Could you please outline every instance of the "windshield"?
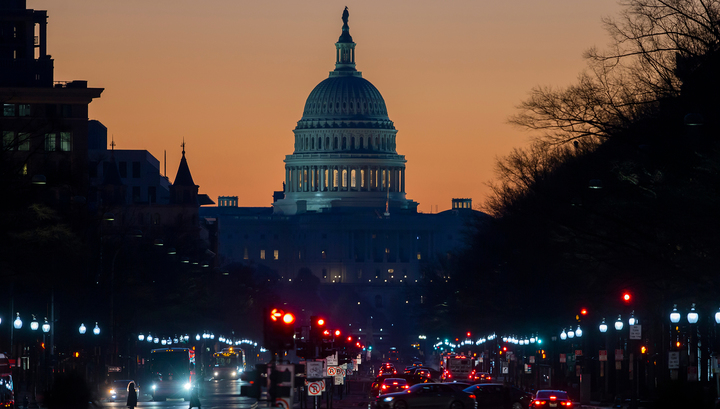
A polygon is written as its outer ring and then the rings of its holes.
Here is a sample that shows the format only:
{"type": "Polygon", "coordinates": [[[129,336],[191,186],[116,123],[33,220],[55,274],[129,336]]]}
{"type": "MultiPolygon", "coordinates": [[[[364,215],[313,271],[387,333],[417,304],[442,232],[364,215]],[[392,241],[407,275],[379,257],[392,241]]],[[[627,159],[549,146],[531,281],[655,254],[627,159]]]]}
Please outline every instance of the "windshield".
{"type": "Polygon", "coordinates": [[[190,373],[190,364],[188,350],[175,350],[173,351],[165,351],[153,353],[152,354],[150,369],[152,373],[161,376],[167,375],[172,376],[188,376],[190,373]]]}
{"type": "Polygon", "coordinates": [[[552,395],[553,396],[555,396],[557,400],[558,399],[564,400],[568,399],[568,396],[566,392],[562,391],[538,391],[536,397],[538,399],[550,399],[552,395]]]}

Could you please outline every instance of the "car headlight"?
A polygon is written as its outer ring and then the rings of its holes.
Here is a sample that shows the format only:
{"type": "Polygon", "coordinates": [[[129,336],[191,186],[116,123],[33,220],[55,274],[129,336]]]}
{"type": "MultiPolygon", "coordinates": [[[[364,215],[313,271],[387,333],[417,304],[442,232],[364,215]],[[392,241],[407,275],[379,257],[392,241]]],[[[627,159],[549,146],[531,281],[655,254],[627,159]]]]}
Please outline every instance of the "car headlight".
{"type": "Polygon", "coordinates": [[[116,394],[115,390],[114,389],[110,389],[109,392],[111,394],[116,394]]]}
{"type": "Polygon", "coordinates": [[[385,402],[390,402],[394,400],[394,397],[386,397],[382,400],[385,402]]]}
{"type": "Polygon", "coordinates": [[[191,383],[186,383],[184,386],[185,389],[187,390],[191,389],[191,383]]]}
{"type": "Polygon", "coordinates": [[[232,372],[231,375],[232,376],[236,376],[236,372],[232,372]]]}
{"type": "Polygon", "coordinates": [[[214,376],[218,376],[220,374],[218,372],[214,372],[214,376]]]}

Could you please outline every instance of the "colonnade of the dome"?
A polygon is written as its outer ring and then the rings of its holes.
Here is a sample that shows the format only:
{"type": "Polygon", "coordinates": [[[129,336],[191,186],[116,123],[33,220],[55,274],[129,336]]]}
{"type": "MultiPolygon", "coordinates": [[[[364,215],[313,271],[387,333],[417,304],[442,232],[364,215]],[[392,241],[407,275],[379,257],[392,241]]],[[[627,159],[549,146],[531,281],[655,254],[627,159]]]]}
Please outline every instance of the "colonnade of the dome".
{"type": "Polygon", "coordinates": [[[396,148],[394,132],[389,134],[382,133],[366,136],[355,136],[355,133],[333,133],[309,134],[296,132],[295,143],[295,152],[316,152],[320,151],[324,152],[343,151],[365,150],[394,153],[396,148]]]}
{"type": "Polygon", "coordinates": [[[285,192],[387,192],[393,193],[398,192],[405,193],[405,170],[404,166],[322,165],[307,165],[305,166],[286,166],[286,178],[285,192]]]}

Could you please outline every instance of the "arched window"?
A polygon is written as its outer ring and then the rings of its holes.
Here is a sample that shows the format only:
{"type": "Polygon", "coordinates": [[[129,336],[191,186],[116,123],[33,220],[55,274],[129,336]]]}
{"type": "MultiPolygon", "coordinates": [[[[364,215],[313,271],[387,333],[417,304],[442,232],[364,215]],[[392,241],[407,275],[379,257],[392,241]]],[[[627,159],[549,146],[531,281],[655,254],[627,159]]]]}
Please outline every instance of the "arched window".
{"type": "Polygon", "coordinates": [[[338,148],[338,137],[335,137],[334,140],[334,144],[333,149],[337,150],[338,148]]]}
{"type": "Polygon", "coordinates": [[[330,145],[330,141],[329,137],[326,137],[325,140],[325,149],[329,149],[330,145]]]}
{"type": "Polygon", "coordinates": [[[311,150],[314,150],[315,148],[315,140],[313,137],[311,140],[311,150]]]}
{"type": "Polygon", "coordinates": [[[357,186],[356,181],[357,175],[357,173],[355,169],[352,169],[351,172],[351,180],[350,182],[351,188],[356,188],[357,186]]]}
{"type": "Polygon", "coordinates": [[[382,141],[382,150],[387,150],[387,147],[386,140],[383,136],[382,141]]]}
{"type": "Polygon", "coordinates": [[[348,138],[344,137],[342,139],[342,150],[346,150],[347,148],[347,139],[348,138]]]}
{"type": "Polygon", "coordinates": [[[362,137],[360,137],[359,144],[359,149],[364,149],[364,138],[362,137]]]}
{"type": "Polygon", "coordinates": [[[355,137],[351,137],[350,149],[355,149],[355,137]]]}
{"type": "Polygon", "coordinates": [[[347,188],[348,180],[347,182],[348,176],[347,171],[348,170],[344,169],[342,171],[342,186],[343,188],[347,188]]]}

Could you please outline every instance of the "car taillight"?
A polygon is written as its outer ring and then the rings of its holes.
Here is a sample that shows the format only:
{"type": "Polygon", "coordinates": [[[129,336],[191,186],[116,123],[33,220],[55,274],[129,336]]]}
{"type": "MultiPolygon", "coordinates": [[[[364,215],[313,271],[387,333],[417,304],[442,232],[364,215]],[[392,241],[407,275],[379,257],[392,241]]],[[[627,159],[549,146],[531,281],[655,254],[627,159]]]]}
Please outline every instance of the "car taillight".
{"type": "Polygon", "coordinates": [[[387,385],[382,385],[382,389],[387,389],[387,385]]]}
{"type": "Polygon", "coordinates": [[[572,402],[568,401],[566,402],[561,402],[561,405],[568,407],[572,407],[572,402]]]}
{"type": "Polygon", "coordinates": [[[474,399],[477,397],[473,394],[470,394],[469,396],[470,398],[474,399]]]}
{"type": "Polygon", "coordinates": [[[403,385],[402,388],[407,389],[410,387],[407,385],[403,385]]]}
{"type": "Polygon", "coordinates": [[[545,401],[535,400],[534,403],[536,406],[540,406],[546,404],[547,402],[545,401]]]}

